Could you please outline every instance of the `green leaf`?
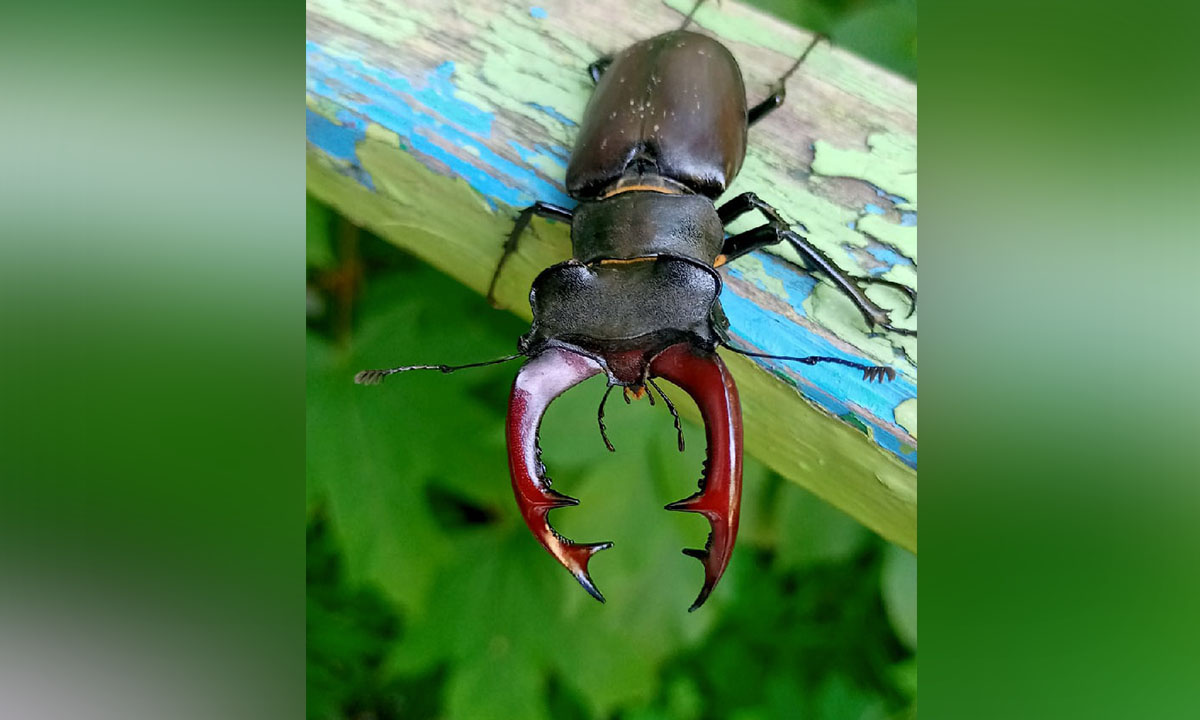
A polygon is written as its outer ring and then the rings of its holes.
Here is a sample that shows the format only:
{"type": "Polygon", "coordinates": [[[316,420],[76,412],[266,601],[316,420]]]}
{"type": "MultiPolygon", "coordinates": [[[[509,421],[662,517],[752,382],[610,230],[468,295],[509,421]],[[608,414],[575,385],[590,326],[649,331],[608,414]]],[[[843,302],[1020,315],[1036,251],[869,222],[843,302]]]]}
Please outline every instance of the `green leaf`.
{"type": "Polygon", "coordinates": [[[543,699],[545,681],[536,666],[527,659],[514,655],[514,648],[508,643],[496,641],[489,646],[480,661],[459,666],[448,682],[446,693],[445,718],[469,718],[473,720],[511,720],[515,718],[541,720],[549,718],[543,699]]]}
{"type": "Polygon", "coordinates": [[[918,686],[918,663],[915,657],[893,665],[890,673],[892,681],[897,688],[908,700],[912,701],[916,698],[918,686]]]}
{"type": "Polygon", "coordinates": [[[310,196],[306,196],[306,265],[322,269],[329,269],[335,266],[336,262],[331,236],[331,230],[333,219],[332,211],[328,207],[310,196]]]}
{"type": "Polygon", "coordinates": [[[790,483],[784,483],[776,496],[774,522],[778,563],[781,570],[800,569],[814,564],[845,562],[863,547],[870,534],[863,526],[841,511],[818,498],[809,491],[790,483]]]}
{"type": "Polygon", "coordinates": [[[868,708],[874,704],[872,697],[861,692],[850,679],[843,675],[834,675],[824,684],[819,693],[818,700],[818,717],[824,720],[860,720],[868,708]]]}
{"type": "Polygon", "coordinates": [[[881,577],[881,588],[888,617],[899,638],[907,647],[915,652],[917,648],[917,560],[915,555],[890,543],[886,548],[881,577]]]}
{"type": "Polygon", "coordinates": [[[863,5],[842,17],[832,28],[831,37],[835,43],[892,70],[915,80],[917,75],[917,26],[915,0],[893,0],[863,5]]]}
{"type": "Polygon", "coordinates": [[[479,404],[471,394],[474,383],[507,382],[503,368],[481,368],[473,374],[412,373],[392,376],[382,387],[353,385],[353,374],[360,369],[423,362],[462,362],[511,353],[521,325],[507,317],[489,319],[465,311],[479,301],[427,267],[375,280],[364,297],[361,328],[349,353],[336,352],[317,336],[310,334],[308,378],[308,484],[327,496],[331,517],[344,539],[349,567],[355,575],[376,581],[407,610],[420,610],[441,564],[453,554],[452,541],[434,519],[427,497],[427,486],[452,478],[451,486],[479,493],[479,503],[498,503],[500,490],[507,486],[500,410],[479,404]]]}
{"type": "Polygon", "coordinates": [[[685,676],[676,676],[667,687],[667,701],[671,717],[677,720],[696,720],[703,715],[704,707],[704,699],[696,683],[692,678],[685,676]]]}

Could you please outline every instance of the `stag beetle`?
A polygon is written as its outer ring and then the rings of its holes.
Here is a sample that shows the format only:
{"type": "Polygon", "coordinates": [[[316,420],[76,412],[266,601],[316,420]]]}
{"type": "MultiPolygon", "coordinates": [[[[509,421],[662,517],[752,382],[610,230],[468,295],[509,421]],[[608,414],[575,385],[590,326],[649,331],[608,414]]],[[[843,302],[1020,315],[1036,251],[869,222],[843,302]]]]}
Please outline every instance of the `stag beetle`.
{"type": "Polygon", "coordinates": [[[564,391],[601,372],[609,382],[598,412],[601,435],[611,451],[603,421],[603,405],[614,386],[641,397],[649,388],[666,402],[680,430],[678,414],[653,378],[670,380],[695,400],[705,424],[707,453],[698,493],[665,507],[704,515],[712,525],[706,548],[683,550],[704,564],[705,582],[690,611],[702,606],[728,565],[738,529],[742,463],[742,427],[737,388],[715,348],[719,345],[745,355],[791,360],[806,364],[839,363],[861,371],[866,381],[894,380],[894,369],[820,356],[771,356],[732,347],[719,298],[723,281],[715,268],[747,253],[777,242],[789,242],[812,269],[823,273],[852,300],[869,324],[898,334],[915,335],[915,331],[893,327],[887,313],[867,297],[860,284],[878,281],[906,292],[915,307],[915,295],[903,286],[881,280],[852,277],[786,223],[775,209],[750,192],[739,195],[718,206],[714,203],[739,172],[745,156],[748,128],[784,102],[786,81],[820,40],[817,35],[764,101],[748,109],[741,70],[728,48],[710,37],[686,30],[687,20],[680,28],[637,43],[588,67],[595,85],[566,173],[566,190],[578,203],[572,210],[540,201],[521,211],[506,242],[487,295],[491,301],[497,278],[533,215],[571,223],[572,258],[541,271],[531,288],[532,328],[518,342],[518,354],[466,366],[418,365],[358,372],[355,382],[375,385],[391,374],[417,369],[457,370],[528,358],[515,377],[508,409],[506,435],[512,485],[522,516],[536,538],[596,600],[605,601],[588,573],[589,558],[612,543],[577,543],[559,535],[547,520],[549,511],[579,502],[552,489],[539,459],[538,430],[547,406],[564,391]],[[762,226],[727,237],[723,226],[755,209],[767,219],[762,226]]]}

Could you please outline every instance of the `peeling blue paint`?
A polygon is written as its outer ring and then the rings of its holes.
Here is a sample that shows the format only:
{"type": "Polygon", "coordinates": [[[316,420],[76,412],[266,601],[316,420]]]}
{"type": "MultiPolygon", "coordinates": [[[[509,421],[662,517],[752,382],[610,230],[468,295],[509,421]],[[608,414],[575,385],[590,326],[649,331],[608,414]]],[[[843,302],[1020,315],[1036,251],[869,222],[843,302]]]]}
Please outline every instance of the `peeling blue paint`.
{"type": "MultiPolygon", "coordinates": [[[[917,466],[917,452],[901,453],[902,439],[883,423],[894,421],[895,408],[904,401],[917,395],[916,385],[899,375],[895,381],[881,384],[864,382],[859,371],[835,364],[801,365],[795,362],[755,359],[758,364],[773,372],[785,370],[800,374],[807,382],[799,382],[799,389],[806,397],[838,417],[852,411],[871,430],[874,441],[913,468],[917,466]]],[[[751,301],[726,290],[721,296],[722,305],[730,321],[732,332],[752,350],[773,354],[798,356],[817,355],[834,357],[866,364],[874,364],[873,360],[846,352],[826,339],[780,316],[765,312],[751,301]]],[[[801,304],[815,286],[814,280],[793,270],[782,260],[763,254],[761,258],[767,275],[782,280],[788,300],[799,316],[806,316],[801,304]]],[[[744,281],[747,276],[731,266],[728,273],[744,281]]]]}
{"type": "Polygon", "coordinates": [[[530,8],[530,13],[531,17],[538,19],[544,19],[548,16],[547,12],[543,8],[534,6],[530,8]]]}
{"type": "Polygon", "coordinates": [[[567,166],[567,159],[569,156],[565,149],[557,146],[549,147],[538,144],[534,146],[543,156],[561,167],[565,170],[567,166]]]}
{"type": "Polygon", "coordinates": [[[902,212],[901,217],[900,225],[904,227],[915,227],[917,224],[917,213],[913,212],[902,212]]]}
{"type": "MultiPolygon", "coordinates": [[[[812,292],[817,282],[814,278],[806,274],[794,272],[788,264],[764,253],[754,256],[762,260],[763,275],[780,282],[783,289],[783,298],[792,305],[799,316],[808,317],[802,305],[812,292]]],[[[761,277],[757,273],[750,278],[734,265],[730,265],[728,271],[731,276],[740,280],[752,282],[762,291],[775,293],[778,288],[767,288],[761,277]]]]}
{"type": "Polygon", "coordinates": [[[554,108],[536,103],[529,103],[529,105],[543,112],[564,124],[573,127],[577,127],[578,123],[563,115],[554,108]]]}
{"type": "Polygon", "coordinates": [[[885,214],[885,210],[881,207],[877,205],[871,203],[867,203],[864,208],[865,212],[876,215],[881,215],[885,214]]]}
{"type": "Polygon", "coordinates": [[[561,158],[564,168],[572,152],[569,149],[562,146],[555,145],[546,147],[548,152],[560,158],[561,158]]]}
{"type": "Polygon", "coordinates": [[[351,128],[347,128],[332,122],[326,118],[306,108],[306,133],[308,141],[320,148],[330,156],[353,163],[356,159],[356,145],[362,135],[351,128]]]}
{"type": "Polygon", "coordinates": [[[394,73],[369,66],[356,58],[336,56],[317,43],[306,42],[306,90],[314,95],[330,99],[350,111],[360,123],[373,122],[396,133],[415,154],[431,158],[465,180],[495,207],[499,204],[523,208],[538,199],[570,207],[573,203],[559,186],[545,180],[536,171],[497,155],[484,141],[491,137],[494,114],[457,97],[452,79],[455,65],[447,61],[416,83],[394,73]],[[474,159],[463,158],[462,148],[474,159]]]}
{"type": "Polygon", "coordinates": [[[887,199],[894,204],[906,204],[908,201],[904,198],[900,196],[887,193],[886,191],[872,184],[871,186],[879,197],[882,197],[887,199]]]}
{"type": "Polygon", "coordinates": [[[543,159],[551,162],[565,170],[567,164],[566,160],[555,153],[549,148],[537,143],[532,151],[514,140],[509,140],[508,145],[513,148],[524,162],[532,164],[536,160],[543,159]]]}
{"type": "MultiPolygon", "coordinates": [[[[904,452],[902,447],[905,443],[897,436],[887,432],[880,432],[876,430],[875,435],[875,439],[880,446],[892,453],[902,460],[905,464],[915,469],[917,466],[917,450],[910,448],[908,452],[904,452]]],[[[868,421],[864,420],[865,423],[872,424],[868,421]]]]}
{"type": "Polygon", "coordinates": [[[507,144],[516,151],[523,161],[528,162],[537,157],[539,153],[533,150],[530,150],[514,140],[509,140],[507,144]]]}
{"type": "MultiPolygon", "coordinates": [[[[356,154],[357,143],[365,136],[364,129],[355,123],[349,122],[342,124],[333,122],[310,109],[306,108],[306,135],[309,142],[320,148],[331,157],[348,163],[348,171],[359,183],[374,191],[375,187],[373,180],[358,162],[356,154]]],[[[338,119],[342,120],[342,113],[338,112],[338,119]]]]}
{"type": "Polygon", "coordinates": [[[867,248],[867,252],[880,262],[887,264],[890,268],[899,265],[913,265],[912,261],[908,258],[898,253],[892,249],[886,246],[876,244],[872,244],[867,248]]]}

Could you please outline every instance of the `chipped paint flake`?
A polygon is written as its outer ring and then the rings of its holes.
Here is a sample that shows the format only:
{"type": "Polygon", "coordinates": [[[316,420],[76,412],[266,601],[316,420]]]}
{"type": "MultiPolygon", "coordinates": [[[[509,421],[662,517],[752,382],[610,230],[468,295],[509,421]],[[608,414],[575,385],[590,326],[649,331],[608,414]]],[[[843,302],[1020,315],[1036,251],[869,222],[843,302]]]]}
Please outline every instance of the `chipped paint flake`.
{"type": "Polygon", "coordinates": [[[815,283],[811,278],[788,272],[780,273],[781,268],[776,261],[770,266],[777,271],[773,275],[761,255],[746,255],[736,260],[735,265],[730,267],[730,273],[734,276],[754,284],[760,289],[790,304],[798,306],[807,297],[815,283]],[[790,284],[790,288],[785,285],[785,280],[790,284]]]}
{"type": "Polygon", "coordinates": [[[813,143],[814,149],[813,172],[821,175],[860,178],[895,196],[900,196],[899,202],[917,203],[916,143],[913,137],[895,133],[886,132],[872,134],[867,137],[868,151],[855,150],[838,148],[820,139],[813,143]]]}
{"type": "Polygon", "coordinates": [[[917,398],[914,397],[902,402],[896,407],[895,414],[896,423],[900,426],[914,438],[918,437],[917,426],[918,428],[917,398]]]}
{"type": "Polygon", "coordinates": [[[898,257],[904,259],[896,261],[910,264],[918,261],[918,245],[917,238],[918,232],[916,226],[907,226],[895,223],[876,215],[869,215],[862,218],[857,224],[857,230],[901,251],[898,257]]]}
{"type": "Polygon", "coordinates": [[[498,155],[486,142],[491,137],[494,113],[459,97],[452,79],[455,74],[455,64],[447,61],[416,83],[393,72],[370,66],[358,58],[340,55],[311,41],[306,44],[307,92],[341,106],[339,120],[347,119],[363,126],[374,123],[392,130],[403,144],[422,156],[464,178],[492,204],[501,203],[518,208],[539,199],[560,204],[573,205],[561,187],[546,180],[528,167],[498,155]]]}

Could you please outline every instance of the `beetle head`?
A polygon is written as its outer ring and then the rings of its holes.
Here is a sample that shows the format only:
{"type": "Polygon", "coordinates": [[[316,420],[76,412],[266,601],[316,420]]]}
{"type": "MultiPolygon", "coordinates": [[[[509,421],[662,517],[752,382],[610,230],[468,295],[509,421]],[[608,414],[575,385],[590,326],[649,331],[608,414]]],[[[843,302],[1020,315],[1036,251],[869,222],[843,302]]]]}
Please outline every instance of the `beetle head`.
{"type": "Polygon", "coordinates": [[[711,315],[721,285],[710,269],[683,259],[659,258],[651,262],[592,266],[570,261],[548,269],[535,282],[531,297],[534,313],[534,328],[522,340],[522,352],[531,357],[516,377],[510,398],[507,426],[508,455],[514,492],[526,523],[542,545],[569,570],[590,594],[603,601],[586,568],[592,555],[612,543],[579,544],[560,536],[546,519],[551,509],[577,504],[576,500],[552,490],[541,461],[537,430],[548,405],[564,391],[603,371],[611,384],[640,389],[652,378],[661,377],[682,388],[696,403],[705,422],[707,444],[705,465],[699,492],[666,508],[699,513],[708,518],[712,528],[706,548],[683,551],[703,561],[705,584],[691,610],[703,604],[729,562],[737,530],[740,503],[742,438],[740,408],[734,381],[715,351],[711,315]]]}

